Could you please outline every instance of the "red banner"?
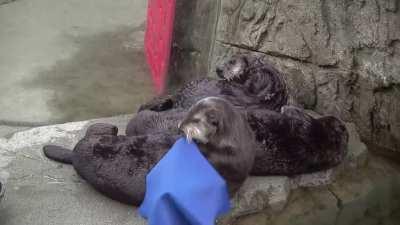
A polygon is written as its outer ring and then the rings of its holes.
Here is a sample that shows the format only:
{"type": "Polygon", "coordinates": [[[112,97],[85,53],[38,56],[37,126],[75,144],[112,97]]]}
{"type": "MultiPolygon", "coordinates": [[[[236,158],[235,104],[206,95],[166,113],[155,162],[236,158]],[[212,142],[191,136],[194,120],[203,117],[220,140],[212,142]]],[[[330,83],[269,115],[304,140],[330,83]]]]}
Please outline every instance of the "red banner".
{"type": "Polygon", "coordinates": [[[160,94],[164,91],[169,62],[171,51],[175,9],[175,0],[148,0],[147,22],[145,40],[145,54],[150,68],[151,74],[155,88],[158,94],[160,94]]]}

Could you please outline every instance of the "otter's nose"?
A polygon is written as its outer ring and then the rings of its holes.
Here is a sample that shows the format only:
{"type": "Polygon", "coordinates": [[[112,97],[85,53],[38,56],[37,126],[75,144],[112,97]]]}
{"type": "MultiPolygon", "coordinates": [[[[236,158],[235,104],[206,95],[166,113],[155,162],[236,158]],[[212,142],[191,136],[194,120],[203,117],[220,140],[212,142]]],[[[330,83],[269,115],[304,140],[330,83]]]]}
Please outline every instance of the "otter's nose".
{"type": "Polygon", "coordinates": [[[216,70],[217,76],[222,79],[224,78],[223,75],[223,70],[219,67],[217,67],[216,70]]]}

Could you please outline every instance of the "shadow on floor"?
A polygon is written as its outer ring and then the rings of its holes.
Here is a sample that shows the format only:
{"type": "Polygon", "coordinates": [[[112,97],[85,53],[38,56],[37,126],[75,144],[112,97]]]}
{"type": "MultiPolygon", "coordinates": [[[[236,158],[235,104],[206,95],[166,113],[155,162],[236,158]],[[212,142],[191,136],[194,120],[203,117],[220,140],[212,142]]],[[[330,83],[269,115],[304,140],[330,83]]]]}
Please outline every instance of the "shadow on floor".
{"type": "Polygon", "coordinates": [[[56,115],[57,121],[50,121],[54,123],[83,120],[91,118],[104,117],[121,114],[134,113],[140,104],[152,97],[152,93],[151,80],[145,58],[143,48],[143,35],[145,27],[142,25],[136,28],[126,27],[122,27],[113,32],[107,32],[85,37],[67,37],[74,41],[79,48],[78,52],[71,58],[57,62],[53,67],[39,72],[37,76],[30,80],[25,80],[22,85],[27,89],[46,89],[54,92],[54,96],[46,103],[53,114],[56,115]]]}

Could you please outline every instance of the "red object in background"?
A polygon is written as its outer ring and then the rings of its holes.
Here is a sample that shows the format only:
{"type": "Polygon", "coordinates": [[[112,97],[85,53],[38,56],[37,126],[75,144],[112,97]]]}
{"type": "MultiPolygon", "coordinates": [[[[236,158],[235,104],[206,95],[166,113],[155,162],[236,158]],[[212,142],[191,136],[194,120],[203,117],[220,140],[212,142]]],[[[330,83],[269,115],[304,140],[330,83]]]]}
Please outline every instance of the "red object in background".
{"type": "Polygon", "coordinates": [[[176,0],[148,0],[147,23],[145,37],[145,53],[151,72],[151,74],[155,88],[158,94],[160,94],[164,91],[171,50],[172,39],[176,0]]]}

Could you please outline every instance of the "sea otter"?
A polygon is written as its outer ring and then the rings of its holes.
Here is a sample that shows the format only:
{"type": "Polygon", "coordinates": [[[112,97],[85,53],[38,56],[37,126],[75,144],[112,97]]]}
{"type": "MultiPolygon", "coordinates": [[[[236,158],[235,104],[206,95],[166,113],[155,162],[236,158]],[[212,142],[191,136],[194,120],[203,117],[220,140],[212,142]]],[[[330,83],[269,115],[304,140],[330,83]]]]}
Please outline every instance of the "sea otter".
{"type": "Polygon", "coordinates": [[[273,67],[266,61],[256,56],[241,54],[233,56],[223,64],[217,67],[216,71],[217,75],[220,79],[204,78],[190,82],[174,94],[157,97],[140,107],[139,111],[149,110],[158,112],[165,111],[172,109],[188,109],[198,101],[206,97],[221,97],[229,101],[236,107],[274,110],[279,111],[281,107],[287,104],[288,94],[286,84],[281,73],[273,67]]]}
{"type": "MultiPolygon", "coordinates": [[[[244,109],[240,107],[235,107],[235,111],[239,111],[246,116],[247,121],[252,129],[257,142],[257,149],[255,161],[251,174],[254,175],[288,175],[288,176],[319,171],[334,167],[342,162],[347,152],[348,133],[343,122],[332,116],[326,116],[316,119],[307,114],[303,109],[293,106],[283,106],[279,112],[263,109],[244,109]]],[[[138,113],[136,117],[131,120],[128,126],[127,134],[135,136],[136,135],[153,134],[170,131],[177,132],[177,126],[185,114],[186,117],[186,111],[179,109],[174,109],[161,112],[157,112],[145,110],[138,113]],[[163,125],[159,125],[161,120],[163,125]]]]}
{"type": "Polygon", "coordinates": [[[115,200],[132,205],[138,206],[142,202],[145,192],[145,178],[149,170],[156,164],[179,137],[171,134],[163,133],[130,137],[121,135],[117,135],[118,127],[108,124],[100,124],[92,124],[87,130],[86,134],[76,145],[72,151],[58,146],[50,145],[44,146],[43,150],[45,155],[49,158],[60,162],[72,164],[77,173],[98,191],[107,196],[115,200]]]}
{"type": "Polygon", "coordinates": [[[347,153],[348,133],[343,122],[332,116],[326,116],[316,119],[307,114],[303,109],[293,106],[282,106],[281,112],[277,112],[269,110],[247,110],[248,121],[256,136],[256,140],[259,145],[254,165],[251,173],[254,175],[285,175],[289,176],[314,172],[328,169],[338,165],[343,161],[347,153]]]}
{"type": "Polygon", "coordinates": [[[217,98],[208,98],[198,102],[188,111],[180,124],[181,133],[168,131],[145,135],[133,136],[117,136],[117,127],[107,124],[95,124],[89,127],[84,138],[78,142],[73,151],[57,146],[52,145],[44,146],[44,154],[49,158],[62,162],[72,164],[79,175],[100,192],[116,200],[129,204],[138,205],[142,202],[145,192],[145,179],[147,174],[162,157],[179,137],[184,134],[189,138],[197,142],[203,154],[226,181],[231,195],[236,192],[247,177],[253,165],[256,145],[253,133],[244,116],[233,108],[228,101],[217,98]],[[191,132],[194,130],[199,132],[191,132]]]}
{"type": "Polygon", "coordinates": [[[243,111],[236,110],[230,103],[224,99],[215,97],[208,97],[201,100],[190,108],[189,112],[179,125],[179,129],[184,132],[188,140],[194,140],[198,145],[200,150],[225,180],[228,184],[229,192],[231,196],[237,191],[248,176],[253,166],[256,150],[258,146],[255,140],[255,136],[251,128],[243,111]]]}

